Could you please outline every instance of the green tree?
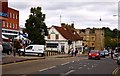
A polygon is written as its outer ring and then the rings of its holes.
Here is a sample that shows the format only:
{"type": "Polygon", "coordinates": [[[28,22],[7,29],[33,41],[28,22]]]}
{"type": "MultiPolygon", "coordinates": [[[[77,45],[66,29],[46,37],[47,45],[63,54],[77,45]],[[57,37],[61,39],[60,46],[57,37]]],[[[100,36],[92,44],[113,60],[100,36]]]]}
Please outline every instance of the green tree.
{"type": "Polygon", "coordinates": [[[45,41],[44,36],[47,36],[48,34],[47,27],[44,21],[45,19],[45,14],[43,14],[41,10],[42,10],[41,7],[36,7],[38,8],[31,8],[30,11],[31,14],[29,15],[29,19],[27,19],[25,25],[26,29],[24,30],[28,33],[28,37],[32,42],[34,44],[45,44],[45,41]]]}

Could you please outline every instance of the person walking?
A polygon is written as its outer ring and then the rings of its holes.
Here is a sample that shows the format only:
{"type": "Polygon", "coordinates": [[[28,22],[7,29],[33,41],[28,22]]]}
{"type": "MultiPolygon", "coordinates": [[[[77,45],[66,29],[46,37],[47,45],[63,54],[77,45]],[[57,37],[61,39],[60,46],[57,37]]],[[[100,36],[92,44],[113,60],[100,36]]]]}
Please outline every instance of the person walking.
{"type": "Polygon", "coordinates": [[[115,51],[111,50],[111,59],[113,59],[113,56],[114,52],[115,51]]]}
{"type": "Polygon", "coordinates": [[[71,50],[71,54],[73,57],[74,52],[73,47],[71,50]]]}
{"type": "Polygon", "coordinates": [[[75,50],[75,57],[77,55],[78,51],[77,47],[75,50]]]}
{"type": "MultiPolygon", "coordinates": [[[[15,53],[17,52],[20,57],[20,53],[18,49],[21,47],[19,39],[16,41],[15,42],[15,46],[16,50],[15,53]]],[[[15,55],[14,54],[14,56],[15,56],[15,55]]]]}

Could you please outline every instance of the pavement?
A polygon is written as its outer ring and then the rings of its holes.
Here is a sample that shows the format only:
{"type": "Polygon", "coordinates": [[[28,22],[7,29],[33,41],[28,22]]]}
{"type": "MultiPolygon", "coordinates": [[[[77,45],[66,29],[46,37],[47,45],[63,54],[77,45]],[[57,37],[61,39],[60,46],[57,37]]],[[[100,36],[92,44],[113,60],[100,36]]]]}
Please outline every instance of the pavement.
{"type": "MultiPolygon", "coordinates": [[[[43,57],[33,56],[21,56],[15,55],[17,56],[9,55],[3,55],[2,58],[2,65],[13,63],[26,61],[31,60],[35,60],[49,58],[62,58],[73,57],[71,55],[65,54],[61,54],[59,55],[47,56],[43,57]]],[[[80,56],[86,56],[84,55],[77,55],[80,56]]]]}

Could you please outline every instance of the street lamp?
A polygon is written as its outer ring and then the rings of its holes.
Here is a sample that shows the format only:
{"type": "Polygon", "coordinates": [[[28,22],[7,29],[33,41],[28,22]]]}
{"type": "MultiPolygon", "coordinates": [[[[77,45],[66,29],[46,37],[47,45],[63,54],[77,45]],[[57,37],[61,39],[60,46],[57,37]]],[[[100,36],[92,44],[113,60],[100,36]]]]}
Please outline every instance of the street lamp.
{"type": "MultiPolygon", "coordinates": [[[[118,37],[119,32],[118,34],[119,30],[118,31],[119,27],[119,23],[118,21],[118,24],[117,35],[116,39],[117,37],[117,42],[118,42],[117,45],[117,47],[119,42],[118,41],[118,37]]],[[[119,15],[115,14],[114,13],[113,17],[118,17],[119,20],[120,15],[118,14],[119,15]]]]}

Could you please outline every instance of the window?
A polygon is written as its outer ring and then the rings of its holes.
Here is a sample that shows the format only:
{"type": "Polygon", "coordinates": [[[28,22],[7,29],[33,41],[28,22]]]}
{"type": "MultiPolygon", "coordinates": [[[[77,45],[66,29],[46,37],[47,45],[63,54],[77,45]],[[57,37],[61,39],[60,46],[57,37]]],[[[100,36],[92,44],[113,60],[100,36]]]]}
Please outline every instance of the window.
{"type": "Polygon", "coordinates": [[[17,14],[16,15],[16,19],[18,19],[17,14]]]}
{"type": "Polygon", "coordinates": [[[29,50],[33,48],[33,46],[30,46],[25,49],[28,50],[29,50]]]}
{"type": "Polygon", "coordinates": [[[56,34],[56,39],[59,39],[59,36],[60,35],[56,34]]]}
{"type": "Polygon", "coordinates": [[[12,27],[12,23],[10,23],[10,29],[12,27]]]}
{"type": "Polygon", "coordinates": [[[12,13],[10,13],[10,18],[12,18],[12,13]]]}
{"type": "Polygon", "coordinates": [[[50,39],[50,33],[48,36],[48,39],[50,39]]]}
{"type": "Polygon", "coordinates": [[[13,24],[13,28],[15,28],[14,23],[13,24]]]}
{"type": "Polygon", "coordinates": [[[89,36],[86,36],[86,40],[89,40],[89,36]]]}
{"type": "Polygon", "coordinates": [[[51,48],[57,48],[58,44],[59,43],[48,43],[47,42],[46,47],[51,48]]]}
{"type": "Polygon", "coordinates": [[[15,19],[15,14],[13,14],[13,19],[15,19]]]}
{"type": "Polygon", "coordinates": [[[17,23],[16,25],[16,30],[17,28],[17,23]]]}
{"type": "Polygon", "coordinates": [[[92,43],[92,46],[94,46],[94,43],[92,43]]]}
{"type": "Polygon", "coordinates": [[[3,27],[5,27],[5,21],[3,21],[3,27]]]}
{"type": "Polygon", "coordinates": [[[6,27],[10,26],[9,25],[7,21],[7,26],[6,27]]]}
{"type": "Polygon", "coordinates": [[[94,36],[93,38],[92,36],[92,40],[95,40],[94,36]]]}

